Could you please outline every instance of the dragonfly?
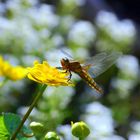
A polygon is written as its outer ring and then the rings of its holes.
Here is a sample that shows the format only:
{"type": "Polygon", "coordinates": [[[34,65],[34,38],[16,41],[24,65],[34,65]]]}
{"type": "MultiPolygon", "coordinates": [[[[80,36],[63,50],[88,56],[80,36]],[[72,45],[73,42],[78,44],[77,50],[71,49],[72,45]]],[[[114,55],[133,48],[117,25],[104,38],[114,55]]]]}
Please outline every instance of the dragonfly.
{"type": "Polygon", "coordinates": [[[62,58],[60,61],[61,65],[63,70],[66,70],[66,72],[69,72],[70,76],[69,75],[69,80],[70,80],[72,76],[72,72],[73,72],[79,75],[90,87],[94,89],[99,93],[103,93],[103,91],[101,87],[95,82],[94,78],[95,78],[104,72],[113,65],[116,61],[121,55],[121,52],[114,52],[108,53],[105,52],[97,54],[96,55],[92,57],[87,59],[84,64],[79,62],[80,61],[72,60],[71,60],[67,58],[62,58]]]}

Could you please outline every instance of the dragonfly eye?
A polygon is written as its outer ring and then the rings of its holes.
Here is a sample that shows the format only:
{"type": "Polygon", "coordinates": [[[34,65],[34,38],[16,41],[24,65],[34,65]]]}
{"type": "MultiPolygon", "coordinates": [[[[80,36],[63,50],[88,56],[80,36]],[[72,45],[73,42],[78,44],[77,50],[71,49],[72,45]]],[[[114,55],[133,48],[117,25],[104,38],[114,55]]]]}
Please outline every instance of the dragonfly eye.
{"type": "Polygon", "coordinates": [[[65,63],[69,63],[69,59],[65,58],[64,58],[61,60],[65,63]]]}
{"type": "Polygon", "coordinates": [[[62,58],[61,60],[61,64],[63,64],[63,65],[67,63],[68,62],[67,59],[62,58]]]}

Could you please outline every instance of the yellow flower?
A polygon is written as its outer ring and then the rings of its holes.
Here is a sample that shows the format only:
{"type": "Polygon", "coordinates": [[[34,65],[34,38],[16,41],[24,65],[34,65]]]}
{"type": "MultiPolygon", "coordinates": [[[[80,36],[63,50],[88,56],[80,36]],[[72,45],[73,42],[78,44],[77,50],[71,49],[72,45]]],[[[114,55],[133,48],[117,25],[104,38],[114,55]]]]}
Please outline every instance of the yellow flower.
{"type": "Polygon", "coordinates": [[[27,70],[27,69],[20,66],[14,66],[16,67],[11,67],[10,71],[11,72],[7,73],[7,77],[11,79],[12,80],[19,80],[25,78],[25,76],[26,76],[28,71],[27,70]]]}
{"type": "Polygon", "coordinates": [[[5,62],[1,56],[0,59],[0,76],[4,76],[12,80],[19,80],[24,78],[27,74],[27,69],[23,67],[19,66],[15,66],[15,67],[10,64],[10,63],[6,61],[5,62]]]}
{"type": "Polygon", "coordinates": [[[46,84],[52,86],[61,86],[59,85],[66,86],[71,85],[73,84],[69,81],[67,75],[68,77],[68,73],[65,73],[65,71],[56,69],[56,68],[51,66],[46,62],[48,61],[43,61],[43,63],[41,64],[37,61],[34,62],[34,67],[32,67],[28,68],[28,75],[27,73],[28,78],[32,80],[42,84],[46,84]]]}

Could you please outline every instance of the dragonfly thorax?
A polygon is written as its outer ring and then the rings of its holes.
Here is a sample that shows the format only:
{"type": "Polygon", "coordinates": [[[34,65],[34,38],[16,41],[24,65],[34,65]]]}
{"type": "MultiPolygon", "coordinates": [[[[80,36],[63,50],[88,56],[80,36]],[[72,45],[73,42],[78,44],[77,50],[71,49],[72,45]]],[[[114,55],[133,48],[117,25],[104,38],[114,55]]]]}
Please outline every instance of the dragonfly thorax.
{"type": "Polygon", "coordinates": [[[82,68],[79,62],[77,61],[71,61],[68,59],[64,59],[64,57],[61,61],[62,68],[65,70],[70,71],[77,73],[81,72],[82,70],[82,68]]]}
{"type": "Polygon", "coordinates": [[[62,68],[66,70],[69,69],[70,62],[69,61],[66,57],[66,59],[62,58],[60,62],[61,62],[62,68]]]}

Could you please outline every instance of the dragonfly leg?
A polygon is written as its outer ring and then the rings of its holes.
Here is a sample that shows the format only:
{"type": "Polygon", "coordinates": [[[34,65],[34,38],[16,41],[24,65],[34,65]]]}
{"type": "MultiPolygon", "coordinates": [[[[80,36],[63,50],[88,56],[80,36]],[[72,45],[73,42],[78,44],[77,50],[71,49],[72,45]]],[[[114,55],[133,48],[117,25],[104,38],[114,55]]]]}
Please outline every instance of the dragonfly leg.
{"type": "Polygon", "coordinates": [[[70,74],[68,80],[69,82],[71,80],[72,74],[70,70],[69,73],[70,74]]]}
{"type": "Polygon", "coordinates": [[[67,70],[64,72],[62,73],[66,73],[69,72],[68,82],[69,80],[70,82],[72,75],[71,71],[67,70]]]}

